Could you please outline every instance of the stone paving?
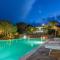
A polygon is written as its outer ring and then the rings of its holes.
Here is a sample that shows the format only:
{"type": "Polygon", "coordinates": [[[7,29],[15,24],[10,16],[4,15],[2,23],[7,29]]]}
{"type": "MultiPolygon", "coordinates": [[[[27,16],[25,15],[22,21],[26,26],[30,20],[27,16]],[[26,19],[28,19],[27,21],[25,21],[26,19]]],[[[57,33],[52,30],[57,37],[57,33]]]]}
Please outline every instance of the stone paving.
{"type": "Polygon", "coordinates": [[[28,58],[25,60],[57,60],[57,59],[51,56],[49,56],[49,53],[50,49],[45,48],[41,48],[39,49],[32,55],[28,58]]]}
{"type": "Polygon", "coordinates": [[[36,51],[36,52],[32,54],[32,53],[28,55],[26,56],[28,57],[24,57],[23,59],[20,60],[60,60],[60,50],[57,50],[53,49],[50,53],[50,49],[43,47],[42,47],[37,50],[36,51]]]}

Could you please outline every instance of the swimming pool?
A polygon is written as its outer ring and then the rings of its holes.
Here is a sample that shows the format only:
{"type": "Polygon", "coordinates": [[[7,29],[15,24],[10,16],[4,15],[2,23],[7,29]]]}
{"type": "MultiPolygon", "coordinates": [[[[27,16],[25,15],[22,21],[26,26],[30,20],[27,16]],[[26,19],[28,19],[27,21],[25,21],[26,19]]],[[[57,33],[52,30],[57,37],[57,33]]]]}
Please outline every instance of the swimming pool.
{"type": "Polygon", "coordinates": [[[45,40],[42,40],[39,38],[26,39],[20,38],[21,39],[8,40],[0,40],[0,60],[21,60],[19,59],[28,53],[35,48],[36,48],[43,43],[38,43],[40,42],[45,42],[45,40]]]}

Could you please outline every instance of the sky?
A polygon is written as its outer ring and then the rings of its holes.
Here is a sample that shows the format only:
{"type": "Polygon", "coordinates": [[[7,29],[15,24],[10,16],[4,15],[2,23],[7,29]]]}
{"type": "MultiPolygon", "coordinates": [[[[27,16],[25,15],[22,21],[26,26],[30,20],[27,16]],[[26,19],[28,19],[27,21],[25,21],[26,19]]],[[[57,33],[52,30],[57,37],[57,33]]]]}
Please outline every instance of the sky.
{"type": "Polygon", "coordinates": [[[45,18],[58,15],[60,14],[60,0],[0,0],[0,19],[6,19],[12,21],[14,23],[20,22],[33,23],[46,23],[47,21],[48,20],[43,20],[43,18],[45,18]]]}

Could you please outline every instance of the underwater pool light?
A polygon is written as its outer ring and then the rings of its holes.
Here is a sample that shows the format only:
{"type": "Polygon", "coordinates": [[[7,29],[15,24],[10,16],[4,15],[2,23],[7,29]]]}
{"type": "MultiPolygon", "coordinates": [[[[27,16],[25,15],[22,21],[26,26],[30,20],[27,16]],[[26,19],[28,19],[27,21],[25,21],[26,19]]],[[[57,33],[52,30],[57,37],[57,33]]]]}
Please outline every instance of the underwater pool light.
{"type": "Polygon", "coordinates": [[[23,38],[26,39],[27,37],[28,36],[24,35],[23,38]]]}

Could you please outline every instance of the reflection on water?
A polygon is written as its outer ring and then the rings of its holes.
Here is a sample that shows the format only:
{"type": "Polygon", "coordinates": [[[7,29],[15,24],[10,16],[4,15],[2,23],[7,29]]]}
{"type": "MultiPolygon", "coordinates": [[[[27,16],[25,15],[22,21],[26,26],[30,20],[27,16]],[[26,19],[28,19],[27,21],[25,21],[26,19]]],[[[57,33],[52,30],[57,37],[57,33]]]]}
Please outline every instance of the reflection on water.
{"type": "Polygon", "coordinates": [[[18,60],[23,56],[29,52],[33,49],[39,46],[40,45],[42,44],[39,42],[42,42],[40,41],[45,42],[45,40],[41,40],[40,38],[36,39],[38,38],[27,39],[19,38],[21,39],[8,40],[0,40],[0,60],[8,60],[6,59],[11,60],[9,59],[14,60],[18,60]]]}

